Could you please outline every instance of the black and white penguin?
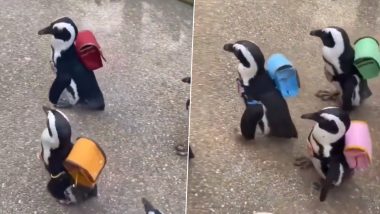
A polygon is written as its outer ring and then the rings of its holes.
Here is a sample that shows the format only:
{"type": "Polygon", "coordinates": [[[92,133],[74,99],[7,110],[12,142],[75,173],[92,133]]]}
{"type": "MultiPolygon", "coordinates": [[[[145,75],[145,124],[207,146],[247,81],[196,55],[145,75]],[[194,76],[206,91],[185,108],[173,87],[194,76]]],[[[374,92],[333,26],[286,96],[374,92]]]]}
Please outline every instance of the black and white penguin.
{"type": "MultiPolygon", "coordinates": [[[[188,154],[188,158],[191,159],[195,157],[190,145],[188,147],[187,144],[187,140],[185,144],[179,144],[175,147],[177,151],[177,154],[183,156],[187,156],[188,154]]],[[[191,84],[191,77],[186,77],[182,79],[182,82],[186,83],[191,84]]],[[[190,103],[190,99],[188,99],[186,103],[186,109],[189,110],[190,103]]]]}
{"type": "Polygon", "coordinates": [[[162,214],[162,212],[161,212],[152,205],[146,198],[142,198],[142,202],[144,206],[145,212],[147,214],[162,214]]]}
{"type": "Polygon", "coordinates": [[[322,50],[325,63],[325,73],[327,80],[331,82],[338,91],[332,92],[324,90],[320,90],[316,95],[324,100],[340,98],[340,102],[342,103],[342,108],[347,111],[351,111],[355,107],[359,106],[366,99],[372,95],[372,93],[368,86],[367,80],[363,79],[363,78],[354,65],[355,52],[350,43],[350,41],[346,31],[339,27],[330,27],[322,29],[310,31],[310,35],[318,37],[322,40],[323,46],[322,50]]]}
{"type": "Polygon", "coordinates": [[[240,62],[238,69],[240,78],[237,80],[240,81],[244,91],[242,95],[246,105],[246,109],[241,119],[241,131],[243,136],[247,139],[254,139],[255,137],[256,126],[258,125],[264,134],[277,137],[288,138],[297,138],[298,136],[297,131],[292,121],[287,104],[280,92],[276,89],[275,84],[264,67],[265,61],[264,56],[257,45],[249,41],[242,40],[235,43],[229,43],[224,46],[224,50],[234,53],[237,58],[240,62]]]}
{"type": "Polygon", "coordinates": [[[339,107],[328,107],[316,112],[302,115],[301,118],[305,119],[314,120],[316,123],[312,129],[308,137],[308,141],[309,155],[308,160],[302,157],[297,159],[295,165],[300,166],[311,163],[322,178],[320,198],[320,201],[324,201],[330,188],[334,186],[339,186],[343,180],[351,175],[353,171],[350,169],[348,164],[344,155],[345,141],[345,134],[349,128],[351,123],[348,113],[339,107]]]}
{"type": "Polygon", "coordinates": [[[71,141],[71,127],[68,119],[65,114],[57,110],[42,106],[47,116],[47,128],[45,128],[41,136],[41,143],[42,149],[40,157],[41,157],[45,166],[51,177],[47,187],[49,192],[61,203],[68,204],[77,203],[97,195],[97,189],[96,185],[93,189],[78,188],[74,188],[74,181],[62,164],[73,148],[73,144],[71,141]]]}
{"type": "Polygon", "coordinates": [[[66,107],[78,104],[86,108],[94,110],[104,110],[105,107],[103,95],[100,89],[93,71],[89,70],[83,65],[78,56],[74,44],[78,31],[78,30],[74,22],[69,17],[64,17],[53,22],[47,27],[38,32],[39,35],[51,34],[53,36],[52,45],[52,60],[56,69],[56,77],[50,89],[49,96],[49,100],[58,107],[66,107]],[[69,102],[64,104],[57,105],[62,93],[65,89],[70,93],[69,102]]]}

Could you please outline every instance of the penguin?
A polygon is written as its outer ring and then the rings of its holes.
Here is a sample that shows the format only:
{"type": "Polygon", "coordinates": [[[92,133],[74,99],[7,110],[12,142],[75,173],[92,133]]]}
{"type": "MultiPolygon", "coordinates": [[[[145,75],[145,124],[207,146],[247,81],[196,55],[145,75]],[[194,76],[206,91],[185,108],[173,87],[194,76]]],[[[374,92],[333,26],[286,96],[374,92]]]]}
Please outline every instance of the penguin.
{"type": "MultiPolygon", "coordinates": [[[[190,145],[189,145],[187,150],[186,142],[184,145],[182,144],[177,145],[175,148],[177,152],[178,155],[183,156],[184,156],[188,155],[188,159],[193,159],[195,157],[190,145]]],[[[191,84],[191,77],[186,77],[182,79],[182,82],[186,83],[191,84]]],[[[186,110],[189,110],[190,103],[190,99],[188,99],[186,103],[186,110]]]]}
{"type": "Polygon", "coordinates": [[[258,125],[263,134],[276,137],[287,138],[297,138],[298,134],[295,126],[291,118],[287,103],[281,94],[276,88],[274,82],[270,77],[264,66],[265,62],[265,58],[259,47],[255,44],[246,40],[241,40],[234,43],[229,43],[224,45],[224,50],[233,53],[239,61],[238,69],[239,75],[238,82],[243,89],[241,95],[245,101],[246,109],[242,116],[240,126],[243,137],[249,140],[254,139],[257,125],[258,125]]]}
{"type": "Polygon", "coordinates": [[[47,116],[47,126],[42,133],[41,138],[41,146],[42,150],[40,156],[46,169],[50,175],[50,180],[47,186],[47,188],[51,195],[57,199],[61,204],[71,204],[80,202],[97,195],[97,186],[91,189],[73,186],[75,182],[63,165],[63,163],[73,148],[73,144],[71,141],[71,126],[67,117],[67,116],[58,110],[43,106],[43,110],[47,116]]]}
{"type": "Polygon", "coordinates": [[[345,141],[345,135],[350,126],[351,122],[348,112],[339,107],[328,107],[314,113],[303,114],[301,118],[315,121],[316,123],[308,136],[309,158],[303,157],[297,158],[295,164],[296,166],[300,166],[304,168],[313,165],[322,180],[321,184],[320,201],[325,201],[328,191],[334,186],[338,186],[346,179],[352,175],[353,171],[349,166],[344,155],[345,141]]]}
{"type": "Polygon", "coordinates": [[[144,206],[145,212],[147,214],[164,214],[161,212],[152,205],[146,198],[142,198],[142,202],[144,206]]]}
{"type": "Polygon", "coordinates": [[[324,72],[327,79],[330,82],[335,86],[336,90],[335,92],[330,92],[325,90],[321,90],[315,95],[323,100],[333,99],[332,100],[339,98],[342,108],[347,111],[351,111],[362,104],[364,100],[370,97],[372,93],[368,86],[367,80],[365,80],[354,65],[355,52],[350,43],[349,37],[345,30],[339,27],[332,26],[322,29],[314,30],[310,32],[311,36],[319,37],[322,41],[323,45],[322,51],[323,59],[325,63],[324,72]]]}
{"type": "Polygon", "coordinates": [[[103,95],[100,89],[94,73],[93,71],[87,69],[82,63],[76,51],[74,43],[78,34],[78,30],[74,22],[69,17],[63,17],[53,22],[48,26],[38,31],[38,35],[52,35],[53,38],[51,46],[52,50],[52,60],[56,70],[56,77],[49,91],[49,100],[57,107],[70,107],[77,104],[85,108],[93,110],[98,110],[102,111],[105,107],[103,95]],[[69,93],[68,103],[59,104],[59,99],[62,93],[66,89],[69,93]]]}

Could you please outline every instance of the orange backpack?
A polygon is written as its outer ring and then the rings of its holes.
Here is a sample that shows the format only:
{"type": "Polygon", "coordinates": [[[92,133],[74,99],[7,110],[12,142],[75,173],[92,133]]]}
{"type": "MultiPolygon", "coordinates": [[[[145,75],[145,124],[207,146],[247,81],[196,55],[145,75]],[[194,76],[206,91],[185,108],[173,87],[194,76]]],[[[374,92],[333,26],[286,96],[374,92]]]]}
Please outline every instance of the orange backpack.
{"type": "Polygon", "coordinates": [[[104,167],[107,161],[105,154],[98,144],[92,140],[87,138],[82,137],[78,138],[71,151],[64,163],[65,168],[75,181],[76,186],[77,185],[91,188],[95,186],[96,182],[104,167]]]}

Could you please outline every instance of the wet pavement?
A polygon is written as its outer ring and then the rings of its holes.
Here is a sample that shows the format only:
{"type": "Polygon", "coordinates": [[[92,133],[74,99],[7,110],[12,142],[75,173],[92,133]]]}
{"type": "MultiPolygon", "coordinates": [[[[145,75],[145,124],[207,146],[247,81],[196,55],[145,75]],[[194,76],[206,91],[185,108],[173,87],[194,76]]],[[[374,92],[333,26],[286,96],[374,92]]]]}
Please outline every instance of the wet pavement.
{"type": "Polygon", "coordinates": [[[377,1],[332,0],[324,1],[298,1],[294,0],[278,1],[273,0],[241,1],[228,0],[223,2],[214,0],[196,0],[195,8],[194,56],[192,78],[192,88],[191,131],[190,142],[196,157],[190,162],[189,171],[188,214],[229,213],[252,213],[256,211],[264,211],[276,213],[380,213],[380,158],[380,132],[380,77],[369,81],[370,87],[374,94],[361,108],[352,113],[351,119],[367,120],[370,125],[374,148],[374,160],[370,169],[356,174],[353,179],[341,186],[330,191],[326,202],[319,202],[319,192],[312,189],[312,183],[318,180],[318,176],[313,169],[301,170],[293,166],[294,157],[306,154],[306,138],[314,123],[299,118],[302,113],[312,112],[335,103],[321,101],[313,95],[318,89],[333,88],[326,80],[323,74],[322,45],[320,39],[309,36],[311,30],[332,25],[340,26],[347,30],[352,43],[361,36],[370,35],[380,39],[379,20],[379,6],[377,1]],[[266,57],[275,52],[282,52],[294,63],[300,74],[302,90],[299,97],[287,101],[299,135],[297,140],[281,140],[258,135],[256,140],[251,142],[243,142],[236,132],[240,132],[239,125],[244,108],[243,102],[237,93],[235,80],[237,76],[237,68],[238,62],[232,54],[223,51],[222,47],[225,43],[235,41],[241,39],[247,39],[255,42],[260,46],[266,57]]]}
{"type": "Polygon", "coordinates": [[[190,70],[192,31],[192,7],[176,0],[117,0],[51,1],[47,0],[29,1],[16,0],[12,1],[0,0],[2,7],[0,11],[0,101],[0,133],[2,137],[0,151],[1,162],[0,189],[0,213],[144,213],[140,197],[145,197],[165,213],[184,213],[185,208],[186,170],[187,164],[185,157],[176,156],[174,146],[187,140],[188,122],[188,113],[185,108],[185,102],[189,95],[189,86],[181,82],[181,78],[189,76],[190,70]],[[108,163],[100,177],[98,188],[100,196],[79,206],[68,207],[60,205],[45,191],[49,176],[36,156],[40,149],[40,136],[47,123],[41,106],[49,104],[48,92],[55,75],[50,68],[49,62],[51,55],[50,38],[37,36],[37,31],[57,18],[67,15],[74,20],[80,29],[92,29],[103,49],[107,62],[101,70],[96,71],[98,82],[103,91],[107,109],[103,112],[89,112],[78,109],[63,110],[71,121],[74,139],[80,135],[89,137],[97,141],[107,154],[108,163]]]}

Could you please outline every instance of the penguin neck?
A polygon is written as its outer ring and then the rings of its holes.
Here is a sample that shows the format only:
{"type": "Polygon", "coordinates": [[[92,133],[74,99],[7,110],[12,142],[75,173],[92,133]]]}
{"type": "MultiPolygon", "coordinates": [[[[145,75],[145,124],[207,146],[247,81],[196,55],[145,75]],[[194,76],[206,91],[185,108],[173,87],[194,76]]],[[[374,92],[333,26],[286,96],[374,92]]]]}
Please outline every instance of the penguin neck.
{"type": "Polygon", "coordinates": [[[249,81],[257,75],[261,75],[261,74],[265,73],[265,69],[260,67],[261,68],[253,67],[247,67],[240,63],[238,67],[238,70],[244,86],[249,86],[249,81]]]}
{"type": "MultiPolygon", "coordinates": [[[[338,132],[336,133],[331,133],[320,127],[318,123],[314,126],[314,127],[311,134],[313,134],[312,135],[318,143],[325,147],[326,146],[332,146],[330,145],[338,141],[344,137],[345,135],[345,130],[341,130],[343,129],[338,127],[338,132]]],[[[343,125],[342,123],[341,125],[343,125]]]]}
{"type": "Polygon", "coordinates": [[[340,74],[344,73],[345,67],[349,64],[351,68],[351,63],[353,66],[354,56],[354,50],[351,46],[350,44],[346,44],[345,42],[341,41],[342,42],[337,42],[334,47],[330,47],[324,46],[322,51],[323,53],[323,58],[333,65],[337,73],[340,74]]]}
{"type": "Polygon", "coordinates": [[[57,61],[57,59],[66,56],[76,56],[76,52],[74,43],[74,39],[72,36],[69,41],[65,41],[57,39],[53,39],[51,47],[52,47],[53,55],[53,61],[56,65],[57,61]]]}

